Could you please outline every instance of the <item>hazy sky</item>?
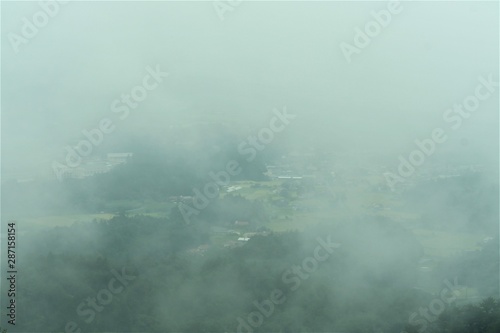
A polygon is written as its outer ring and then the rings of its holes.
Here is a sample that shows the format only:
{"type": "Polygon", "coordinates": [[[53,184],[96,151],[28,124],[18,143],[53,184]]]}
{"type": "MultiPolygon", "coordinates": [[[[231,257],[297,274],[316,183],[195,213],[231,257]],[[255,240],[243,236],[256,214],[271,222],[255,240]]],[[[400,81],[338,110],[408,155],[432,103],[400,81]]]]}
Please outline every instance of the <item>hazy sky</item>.
{"type": "Polygon", "coordinates": [[[71,2],[60,6],[59,12],[15,53],[9,40],[10,33],[21,35],[24,17],[33,22],[32,16],[41,10],[37,2],[2,2],[2,160],[4,174],[50,170],[52,159],[62,159],[65,145],[73,145],[83,138],[81,130],[94,128],[103,117],[114,120],[117,129],[104,140],[130,133],[146,137],[160,137],[173,126],[185,125],[205,119],[232,124],[238,131],[251,131],[267,125],[273,107],[285,107],[300,119],[287,130],[286,136],[294,143],[306,142],[335,150],[375,151],[388,155],[388,164],[397,163],[397,156],[414,150],[414,140],[428,137],[435,127],[446,128],[451,137],[443,149],[453,149],[466,141],[463,151],[476,152],[498,142],[498,89],[454,132],[443,119],[444,111],[473,93],[479,77],[491,75],[498,83],[498,4],[494,2],[401,2],[402,12],[392,15],[390,23],[348,62],[339,47],[342,42],[353,44],[357,26],[362,29],[374,18],[369,13],[387,8],[389,2],[242,2],[220,20],[211,1],[201,2],[71,2]],[[113,101],[142,82],[148,67],[159,67],[170,75],[125,119],[121,121],[110,106],[113,101]]]}

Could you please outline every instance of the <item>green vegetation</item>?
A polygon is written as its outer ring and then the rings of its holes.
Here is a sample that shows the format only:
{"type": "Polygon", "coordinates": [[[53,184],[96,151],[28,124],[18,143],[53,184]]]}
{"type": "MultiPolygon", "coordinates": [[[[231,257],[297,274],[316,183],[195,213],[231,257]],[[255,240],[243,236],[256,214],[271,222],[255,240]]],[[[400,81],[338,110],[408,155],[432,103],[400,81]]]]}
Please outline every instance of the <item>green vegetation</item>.
{"type": "MultiPolygon", "coordinates": [[[[257,332],[325,332],[329,331],[372,332],[375,326],[382,332],[400,332],[404,327],[410,333],[412,328],[408,323],[408,314],[432,301],[432,296],[419,294],[413,287],[422,249],[415,237],[394,222],[380,218],[346,221],[335,225],[319,225],[303,232],[272,233],[254,237],[242,246],[226,249],[221,246],[231,236],[222,234],[213,236],[207,225],[199,222],[187,224],[181,220],[134,216],[118,215],[109,220],[97,220],[25,235],[25,242],[31,245],[23,254],[23,286],[20,290],[19,304],[31,304],[24,311],[24,320],[19,322],[19,330],[63,332],[67,322],[73,321],[84,331],[181,332],[217,332],[236,331],[239,317],[248,321],[249,314],[256,311],[255,302],[263,303],[275,289],[282,290],[285,301],[275,306],[272,314],[253,330],[257,332]],[[132,278],[123,291],[113,296],[112,302],[101,305],[103,311],[92,311],[86,300],[97,296],[122,267],[132,278]],[[317,248],[327,259],[316,264],[308,273],[306,259],[313,258],[317,248]],[[318,237],[325,243],[333,242],[340,245],[329,256],[318,237]],[[301,273],[289,270],[294,267],[302,267],[301,273]]],[[[498,305],[496,301],[487,300],[477,306],[455,307],[443,313],[432,332],[461,332],[458,328],[472,326],[477,320],[484,329],[476,332],[493,332],[499,321],[498,305]],[[468,312],[470,316],[454,316],[468,312]]]]}
{"type": "Polygon", "coordinates": [[[498,294],[498,238],[483,242],[489,233],[494,214],[492,201],[496,199],[477,176],[417,186],[400,196],[383,189],[374,177],[369,183],[347,178],[335,182],[328,178],[270,180],[262,176],[260,163],[251,171],[220,188],[220,194],[187,220],[180,211],[180,203],[194,206],[192,188],[201,188],[211,180],[207,175],[223,161],[209,157],[204,169],[178,153],[170,157],[144,153],[110,173],[59,182],[7,183],[3,190],[21,199],[3,213],[4,217],[16,217],[27,232],[23,236],[23,249],[19,255],[23,273],[20,281],[19,304],[30,304],[19,324],[20,331],[64,331],[68,322],[73,322],[83,331],[174,332],[232,332],[237,331],[272,332],[417,332],[420,328],[409,320],[411,314],[430,304],[442,290],[443,281],[453,279],[460,281],[460,295],[429,327],[433,333],[494,332],[498,327],[498,301],[485,298],[498,294]],[[442,218],[442,214],[425,195],[429,190],[439,191],[447,209],[459,209],[466,204],[466,219],[455,225],[442,218]],[[274,303],[272,313],[250,328],[251,314],[269,299],[276,289],[286,301],[274,303]],[[123,269],[131,275],[131,281],[108,302],[102,298],[111,279],[123,269]],[[325,261],[310,261],[321,241],[341,244],[325,261]],[[423,215],[407,207],[417,197],[424,197],[419,202],[423,215]],[[101,299],[96,306],[89,303],[89,298],[101,299]],[[43,192],[51,198],[44,201],[43,192]]]}

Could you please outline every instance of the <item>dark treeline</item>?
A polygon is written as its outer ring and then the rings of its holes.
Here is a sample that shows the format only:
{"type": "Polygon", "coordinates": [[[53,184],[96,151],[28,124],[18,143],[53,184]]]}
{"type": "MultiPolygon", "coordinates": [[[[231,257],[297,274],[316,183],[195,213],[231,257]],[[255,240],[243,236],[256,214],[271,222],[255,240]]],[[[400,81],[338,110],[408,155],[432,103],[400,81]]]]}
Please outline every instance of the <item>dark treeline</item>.
{"type": "Polygon", "coordinates": [[[425,211],[417,221],[397,222],[370,214],[343,220],[330,219],[318,225],[313,221],[304,221],[304,231],[270,232],[273,209],[290,210],[288,203],[312,193],[334,206],[348,199],[315,194],[315,181],[285,182],[276,189],[276,195],[254,200],[232,193],[211,200],[208,206],[186,220],[171,196],[191,196],[193,188],[201,188],[212,180],[208,173],[223,170],[226,162],[232,159],[239,161],[243,172],[232,180],[264,180],[264,156],[249,163],[223,140],[214,142],[209,135],[204,148],[186,153],[185,147],[165,150],[139,145],[132,146],[133,158],[108,173],[63,181],[7,182],[3,184],[4,214],[28,212],[34,216],[45,214],[113,213],[112,219],[77,222],[70,226],[33,230],[20,236],[20,268],[18,304],[23,318],[18,321],[18,331],[59,332],[106,332],[293,332],[426,333],[499,332],[499,301],[488,297],[498,295],[498,237],[483,244],[481,250],[460,253],[438,260],[428,278],[438,288],[435,293],[418,289],[423,247],[405,225],[413,223],[431,229],[491,233],[499,195],[478,174],[421,183],[403,193],[403,201],[418,211],[425,211]],[[454,301],[428,319],[419,312],[433,305],[447,286],[445,280],[477,291],[476,304],[462,305],[454,301]],[[236,241],[239,236],[215,235],[214,228],[255,234],[243,244],[236,241]],[[152,212],[136,213],[151,202],[158,204],[152,212]],[[236,220],[245,224],[236,226],[236,220]]]}
{"type": "Polygon", "coordinates": [[[226,163],[231,160],[237,161],[241,168],[241,174],[231,177],[231,181],[244,180],[266,180],[264,158],[277,153],[269,149],[256,157],[250,163],[237,150],[236,146],[223,136],[214,142],[208,138],[200,148],[168,146],[146,145],[137,143],[130,148],[133,155],[127,163],[117,166],[110,172],[81,179],[67,178],[63,181],[53,180],[36,180],[28,182],[6,181],[2,183],[2,187],[4,214],[17,214],[30,211],[30,215],[81,212],[85,213],[108,212],[114,213],[123,210],[127,210],[146,201],[164,202],[171,196],[184,195],[189,196],[193,195],[193,188],[202,188],[208,182],[213,182],[209,172],[216,173],[225,170],[226,163]]]}
{"type": "MultiPolygon", "coordinates": [[[[23,238],[22,271],[19,282],[18,306],[23,315],[17,327],[19,331],[64,332],[67,324],[76,326],[83,332],[111,331],[134,332],[335,332],[423,332],[424,325],[427,332],[498,332],[500,321],[500,308],[497,301],[489,298],[478,305],[461,306],[451,305],[436,320],[411,326],[408,318],[421,307],[427,307],[437,296],[414,289],[418,261],[422,254],[422,248],[411,233],[387,219],[370,218],[347,221],[336,226],[321,225],[304,232],[271,233],[266,236],[255,236],[243,246],[229,249],[214,245],[209,236],[208,224],[199,222],[187,224],[173,216],[169,219],[135,216],[131,217],[121,214],[108,221],[97,221],[25,234],[23,238]],[[280,291],[280,303],[268,306],[275,289],[280,291]],[[112,280],[119,275],[126,275],[124,284],[112,280]],[[195,252],[200,246],[205,246],[206,251],[195,252]],[[251,314],[260,311],[261,315],[253,318],[251,314]]],[[[454,279],[453,271],[440,277],[454,279]]]]}

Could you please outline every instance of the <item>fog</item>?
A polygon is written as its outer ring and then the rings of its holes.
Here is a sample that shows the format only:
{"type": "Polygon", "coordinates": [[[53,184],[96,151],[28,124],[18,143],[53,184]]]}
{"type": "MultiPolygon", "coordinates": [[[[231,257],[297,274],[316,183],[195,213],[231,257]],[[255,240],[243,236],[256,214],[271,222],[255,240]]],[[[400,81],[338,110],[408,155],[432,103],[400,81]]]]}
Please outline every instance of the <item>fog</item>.
{"type": "MultiPolygon", "coordinates": [[[[92,332],[129,331],[140,332],[422,332],[459,332],[472,323],[458,320],[449,326],[416,313],[426,305],[437,318],[461,317],[480,308],[494,309],[479,332],[498,332],[500,325],[498,245],[498,142],[498,67],[499,51],[498,2],[361,2],[237,1],[65,2],[2,2],[1,102],[2,262],[6,266],[8,224],[16,220],[18,237],[17,322],[15,327],[4,314],[0,325],[9,331],[92,332]],[[96,296],[125,265],[135,275],[104,309],[77,311],[85,298],[96,296]],[[454,298],[436,312],[430,304],[441,296],[447,287],[454,298]],[[251,319],[254,301],[274,305],[268,312],[251,319]],[[272,292],[281,290],[287,301],[273,302],[272,292]],[[307,270],[307,279],[292,269],[294,264],[307,270]],[[330,254],[326,238],[338,245],[330,254]],[[328,258],[318,260],[318,245],[328,258]]],[[[12,298],[2,282],[2,308],[12,298]]]]}

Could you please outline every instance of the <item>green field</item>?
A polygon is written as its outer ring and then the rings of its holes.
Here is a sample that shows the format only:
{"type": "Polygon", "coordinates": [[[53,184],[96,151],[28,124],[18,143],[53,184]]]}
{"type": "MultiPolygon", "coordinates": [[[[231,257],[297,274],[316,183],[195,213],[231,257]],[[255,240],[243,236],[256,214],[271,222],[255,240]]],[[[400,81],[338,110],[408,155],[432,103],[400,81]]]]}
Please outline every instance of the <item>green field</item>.
{"type": "MultiPolygon", "coordinates": [[[[389,193],[374,192],[367,189],[367,185],[361,185],[337,186],[330,192],[304,197],[300,197],[294,192],[287,196],[286,203],[278,204],[280,200],[285,201],[279,192],[285,182],[281,180],[260,182],[250,181],[235,182],[230,185],[241,188],[230,193],[233,195],[240,195],[249,200],[258,200],[262,202],[269,216],[269,222],[264,225],[274,231],[279,232],[294,230],[302,231],[318,223],[339,223],[357,217],[371,215],[387,217],[400,222],[406,228],[419,218],[418,214],[405,211],[401,203],[389,193]],[[338,203],[332,199],[338,193],[344,193],[347,198],[344,202],[338,203]],[[372,205],[382,205],[385,209],[371,210],[372,205]]],[[[416,238],[422,245],[427,256],[438,257],[446,257],[464,251],[471,251],[479,249],[479,244],[486,235],[431,230],[423,228],[410,228],[416,238]]],[[[21,226],[31,230],[43,227],[69,226],[76,222],[87,222],[96,219],[111,219],[116,213],[108,213],[102,212],[94,214],[80,214],[56,215],[33,217],[16,217],[21,226]]],[[[154,217],[168,217],[170,211],[176,204],[169,202],[152,202],[121,201],[110,203],[108,207],[114,207],[132,215],[146,215],[154,217]]],[[[213,235],[213,242],[219,245],[237,239],[237,235],[213,235]]],[[[221,193],[221,198],[229,194],[221,193]]]]}
{"type": "MultiPolygon", "coordinates": [[[[242,186],[241,190],[235,192],[250,200],[258,199],[265,202],[265,206],[270,216],[270,221],[266,226],[275,231],[304,230],[314,224],[321,222],[335,223],[335,221],[341,222],[359,216],[370,215],[383,216],[398,221],[407,228],[420,218],[419,214],[413,212],[405,211],[403,204],[389,193],[373,192],[367,190],[366,186],[360,185],[335,187],[335,190],[341,193],[345,192],[348,199],[345,203],[334,205],[327,196],[315,196],[311,198],[303,199],[294,198],[290,200],[289,206],[300,204],[301,207],[307,207],[308,212],[296,211],[288,207],[278,207],[270,202],[280,197],[275,192],[284,182],[277,180],[271,182],[262,182],[259,188],[251,187],[258,182],[235,182],[233,186],[242,186]],[[369,209],[370,205],[379,204],[387,208],[375,211],[369,209]]],[[[426,255],[434,257],[445,257],[465,251],[474,251],[480,248],[479,244],[487,235],[442,231],[409,227],[423,247],[426,255]]]]}

